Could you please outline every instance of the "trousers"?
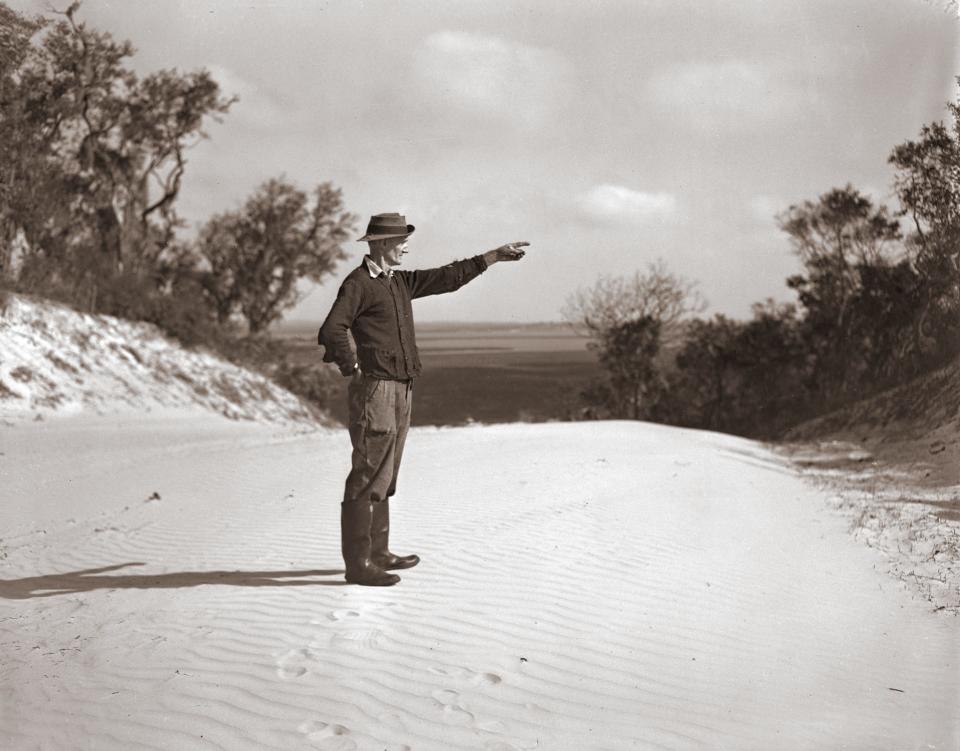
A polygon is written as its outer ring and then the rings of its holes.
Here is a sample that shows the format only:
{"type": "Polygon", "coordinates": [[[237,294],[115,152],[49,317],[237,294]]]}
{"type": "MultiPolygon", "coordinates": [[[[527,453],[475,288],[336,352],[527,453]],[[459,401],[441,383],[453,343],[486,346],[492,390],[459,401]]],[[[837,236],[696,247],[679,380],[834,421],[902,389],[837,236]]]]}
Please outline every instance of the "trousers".
{"type": "Polygon", "coordinates": [[[400,381],[379,379],[365,375],[352,379],[348,388],[349,412],[349,430],[352,446],[351,470],[346,479],[343,504],[384,501],[395,494],[400,464],[410,423],[413,385],[412,379],[400,381]]]}

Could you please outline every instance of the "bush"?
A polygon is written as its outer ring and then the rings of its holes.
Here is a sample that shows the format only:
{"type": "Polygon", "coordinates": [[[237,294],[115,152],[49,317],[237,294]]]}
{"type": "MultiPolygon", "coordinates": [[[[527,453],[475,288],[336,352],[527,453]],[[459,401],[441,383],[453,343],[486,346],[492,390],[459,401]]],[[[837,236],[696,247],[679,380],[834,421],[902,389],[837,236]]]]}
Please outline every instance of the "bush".
{"type": "Polygon", "coordinates": [[[293,393],[305,399],[313,405],[322,409],[327,409],[332,399],[337,392],[337,386],[342,378],[338,371],[328,366],[320,365],[293,365],[284,360],[273,377],[277,383],[293,393]]]}
{"type": "Polygon", "coordinates": [[[98,298],[97,312],[129,320],[142,321],[155,324],[165,333],[187,347],[206,345],[218,350],[221,341],[229,332],[218,326],[203,296],[199,285],[191,281],[181,281],[169,294],[159,291],[154,280],[141,275],[129,274],[120,274],[102,282],[98,298]]]}
{"type": "Polygon", "coordinates": [[[292,363],[287,349],[283,342],[264,336],[248,336],[240,338],[225,338],[219,342],[219,353],[235,364],[257,371],[289,391],[302,398],[318,409],[327,410],[343,378],[334,366],[320,363],[305,365],[292,363]]]}

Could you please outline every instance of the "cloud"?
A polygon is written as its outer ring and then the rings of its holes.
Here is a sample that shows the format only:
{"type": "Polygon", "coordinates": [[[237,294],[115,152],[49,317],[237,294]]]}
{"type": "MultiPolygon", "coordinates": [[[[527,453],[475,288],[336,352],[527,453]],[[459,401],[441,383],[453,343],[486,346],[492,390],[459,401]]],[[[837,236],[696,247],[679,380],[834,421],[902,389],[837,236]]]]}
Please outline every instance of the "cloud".
{"type": "Polygon", "coordinates": [[[427,102],[448,112],[452,109],[474,117],[494,118],[530,128],[542,125],[557,112],[570,88],[572,67],[562,56],[552,50],[519,44],[500,37],[456,31],[442,31],[429,35],[416,51],[414,64],[421,91],[427,102]]]}
{"type": "Polygon", "coordinates": [[[808,102],[808,97],[782,75],[760,65],[744,61],[725,61],[716,63],[699,62],[679,64],[657,73],[647,84],[645,89],[648,99],[665,114],[673,116],[683,124],[694,129],[709,132],[751,130],[761,126],[768,126],[800,111],[808,102]]]}
{"type": "Polygon", "coordinates": [[[593,220],[608,223],[639,224],[658,223],[674,219],[678,214],[678,203],[676,197],[669,193],[653,193],[634,190],[626,187],[608,184],[602,184],[595,187],[577,197],[576,202],[582,214],[593,220]]]}

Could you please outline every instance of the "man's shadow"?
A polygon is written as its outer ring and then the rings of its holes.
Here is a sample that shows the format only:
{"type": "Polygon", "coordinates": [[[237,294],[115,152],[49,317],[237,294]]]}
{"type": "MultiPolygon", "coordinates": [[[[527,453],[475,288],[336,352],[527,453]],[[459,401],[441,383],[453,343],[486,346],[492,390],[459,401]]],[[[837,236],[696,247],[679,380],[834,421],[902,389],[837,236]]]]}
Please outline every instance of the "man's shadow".
{"type": "Polygon", "coordinates": [[[99,589],[179,588],[206,585],[217,585],[257,587],[312,586],[343,586],[347,582],[340,580],[331,581],[307,577],[342,575],[344,569],[322,570],[233,571],[180,572],[161,574],[103,576],[102,574],[131,566],[143,566],[142,561],[121,564],[67,573],[14,579],[0,579],[0,597],[8,599],[24,599],[87,592],[99,589]]]}

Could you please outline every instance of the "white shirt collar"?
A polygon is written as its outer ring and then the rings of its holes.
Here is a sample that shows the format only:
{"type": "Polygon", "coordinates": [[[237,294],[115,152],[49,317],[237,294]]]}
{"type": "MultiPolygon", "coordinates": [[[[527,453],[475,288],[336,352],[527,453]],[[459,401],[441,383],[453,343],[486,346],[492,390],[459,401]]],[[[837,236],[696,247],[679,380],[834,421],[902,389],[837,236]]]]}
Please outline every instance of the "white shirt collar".
{"type": "Polygon", "coordinates": [[[389,268],[385,270],[374,262],[371,256],[368,255],[363,258],[371,278],[376,278],[385,273],[388,278],[392,278],[393,274],[393,269],[389,268]]]}

